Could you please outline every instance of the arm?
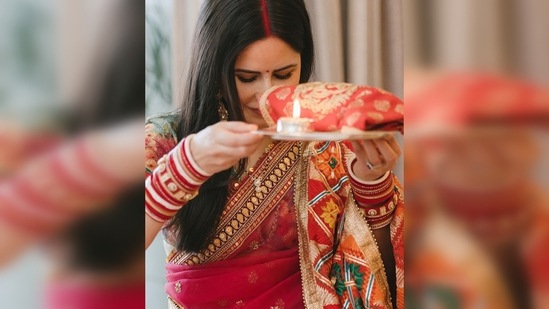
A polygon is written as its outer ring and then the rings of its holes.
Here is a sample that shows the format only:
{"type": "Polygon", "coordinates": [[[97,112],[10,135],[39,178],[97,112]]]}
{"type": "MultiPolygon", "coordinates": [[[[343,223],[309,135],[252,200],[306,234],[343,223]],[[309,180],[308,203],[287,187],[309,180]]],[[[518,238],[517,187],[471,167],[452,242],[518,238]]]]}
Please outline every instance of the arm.
{"type": "Polygon", "coordinates": [[[157,138],[147,132],[146,145],[146,153],[154,155],[147,157],[147,171],[153,171],[147,177],[145,183],[146,198],[145,203],[146,216],[145,223],[146,240],[145,249],[153,241],[165,222],[169,221],[186,203],[197,195],[199,187],[212,175],[232,167],[242,158],[250,155],[258,146],[262,136],[248,133],[258,128],[257,126],[239,122],[220,122],[206,128],[195,135],[191,135],[184,139],[165,155],[152,150],[157,149],[157,138]]]}
{"type": "Polygon", "coordinates": [[[348,167],[350,182],[357,205],[361,208],[376,240],[384,264],[394,308],[396,308],[396,276],[394,252],[391,240],[390,226],[396,206],[397,189],[395,185],[396,181],[391,171],[401,153],[400,148],[394,137],[390,137],[381,139],[357,142],[352,142],[353,149],[357,157],[349,160],[348,167]]]}
{"type": "Polygon", "coordinates": [[[190,135],[185,138],[167,154],[163,156],[157,161],[157,165],[151,175],[148,176],[145,181],[145,227],[146,235],[145,250],[150,245],[165,222],[169,221],[186,203],[197,195],[199,188],[211,175],[200,168],[190,154],[190,144],[195,135],[190,135]]]}
{"type": "Polygon", "coordinates": [[[145,214],[145,250],[148,248],[162,228],[164,224],[165,223],[157,221],[153,219],[149,216],[150,215],[145,214]]]}

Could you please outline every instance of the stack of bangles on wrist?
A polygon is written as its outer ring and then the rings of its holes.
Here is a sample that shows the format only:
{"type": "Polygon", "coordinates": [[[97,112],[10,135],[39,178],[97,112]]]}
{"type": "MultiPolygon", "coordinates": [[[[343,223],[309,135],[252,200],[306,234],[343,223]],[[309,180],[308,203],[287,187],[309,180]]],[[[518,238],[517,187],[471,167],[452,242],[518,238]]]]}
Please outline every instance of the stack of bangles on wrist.
{"type": "Polygon", "coordinates": [[[350,174],[350,182],[354,195],[355,200],[360,208],[363,212],[364,217],[372,229],[378,229],[386,226],[391,223],[396,204],[395,200],[393,175],[391,171],[388,172],[378,180],[374,181],[365,181],[359,180],[357,176],[352,171],[352,167],[356,161],[356,159],[351,163],[350,174]]]}
{"type": "Polygon", "coordinates": [[[145,180],[145,209],[147,214],[156,221],[163,223],[171,219],[180,208],[198,194],[198,189],[211,175],[202,170],[191,157],[189,145],[193,135],[187,137],[166,155],[165,155],[158,161],[158,165],[151,175],[145,180]]]}

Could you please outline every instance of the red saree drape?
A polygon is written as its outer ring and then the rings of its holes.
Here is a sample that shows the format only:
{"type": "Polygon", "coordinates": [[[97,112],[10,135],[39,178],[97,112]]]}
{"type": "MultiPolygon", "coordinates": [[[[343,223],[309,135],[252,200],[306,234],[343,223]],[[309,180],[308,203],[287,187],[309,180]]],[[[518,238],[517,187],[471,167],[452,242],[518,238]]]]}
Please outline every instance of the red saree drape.
{"type": "Polygon", "coordinates": [[[249,255],[230,260],[223,260],[212,263],[195,266],[167,264],[167,278],[166,291],[170,297],[185,308],[303,308],[298,252],[297,247],[283,251],[259,255],[249,255]]]}
{"type": "Polygon", "coordinates": [[[295,143],[285,142],[277,142],[270,151],[258,161],[255,173],[242,179],[236,191],[231,194],[217,230],[216,236],[208,248],[198,253],[189,253],[174,251],[168,257],[166,290],[172,306],[176,308],[304,308],[303,302],[297,240],[296,215],[293,201],[294,195],[294,171],[299,155],[300,149],[295,143]],[[253,183],[257,177],[263,178],[262,186],[258,188],[253,183]]]}

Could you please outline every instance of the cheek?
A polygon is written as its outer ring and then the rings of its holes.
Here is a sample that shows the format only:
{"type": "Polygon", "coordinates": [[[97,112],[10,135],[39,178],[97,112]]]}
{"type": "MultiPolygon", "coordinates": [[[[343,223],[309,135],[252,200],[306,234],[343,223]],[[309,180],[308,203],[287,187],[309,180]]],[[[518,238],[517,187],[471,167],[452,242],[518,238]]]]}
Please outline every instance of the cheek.
{"type": "Polygon", "coordinates": [[[254,99],[255,95],[255,91],[253,86],[250,84],[240,83],[237,81],[236,87],[241,104],[245,105],[247,103],[254,99]]]}
{"type": "Polygon", "coordinates": [[[297,85],[299,84],[300,76],[300,72],[298,71],[296,71],[291,77],[289,80],[290,80],[290,85],[297,85]]]}
{"type": "Polygon", "coordinates": [[[298,85],[300,80],[301,70],[301,68],[298,68],[286,82],[287,85],[298,85]]]}

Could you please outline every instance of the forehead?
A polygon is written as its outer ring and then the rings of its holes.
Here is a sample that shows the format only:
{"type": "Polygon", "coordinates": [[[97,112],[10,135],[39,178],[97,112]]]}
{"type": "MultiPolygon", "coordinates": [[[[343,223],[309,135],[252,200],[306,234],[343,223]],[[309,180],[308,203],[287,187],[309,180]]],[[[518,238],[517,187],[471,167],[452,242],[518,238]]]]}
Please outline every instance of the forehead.
{"type": "Polygon", "coordinates": [[[289,64],[300,64],[300,54],[284,41],[276,37],[271,36],[267,38],[259,40],[247,46],[239,55],[236,60],[235,68],[262,71],[274,70],[289,64]]]}

